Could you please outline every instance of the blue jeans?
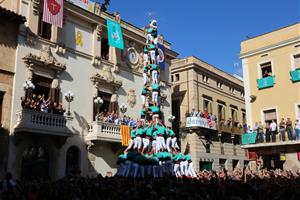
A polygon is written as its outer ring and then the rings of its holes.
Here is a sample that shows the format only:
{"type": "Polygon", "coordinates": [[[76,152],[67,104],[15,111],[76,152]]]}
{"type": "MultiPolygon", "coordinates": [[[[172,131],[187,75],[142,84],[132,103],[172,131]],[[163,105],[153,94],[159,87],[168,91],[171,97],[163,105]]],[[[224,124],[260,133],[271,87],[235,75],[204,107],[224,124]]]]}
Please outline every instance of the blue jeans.
{"type": "Polygon", "coordinates": [[[293,130],[292,129],[288,129],[287,131],[289,140],[293,140],[294,139],[293,136],[293,130]]]}
{"type": "Polygon", "coordinates": [[[300,140],[300,129],[295,129],[296,139],[296,140],[300,140]]]}

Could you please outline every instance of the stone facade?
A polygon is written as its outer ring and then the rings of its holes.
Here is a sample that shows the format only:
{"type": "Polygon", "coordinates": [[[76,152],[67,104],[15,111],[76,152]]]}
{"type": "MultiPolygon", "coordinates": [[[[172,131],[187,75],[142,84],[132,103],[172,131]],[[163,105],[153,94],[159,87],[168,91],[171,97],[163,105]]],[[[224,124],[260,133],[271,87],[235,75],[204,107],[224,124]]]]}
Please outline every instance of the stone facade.
{"type": "MultiPolygon", "coordinates": [[[[50,169],[45,172],[53,179],[58,179],[68,174],[68,166],[75,165],[81,172],[82,176],[95,176],[100,172],[103,176],[108,172],[115,173],[117,154],[125,148],[121,146],[120,129],[94,120],[94,98],[103,93],[110,94],[109,102],[116,106],[128,102],[128,93],[132,102],[135,97],[135,103],[131,104],[125,114],[134,118],[138,118],[139,108],[141,101],[139,93],[131,94],[132,90],[141,92],[142,86],[142,77],[141,54],[145,39],[144,31],[122,20],[121,24],[124,37],[125,49],[121,50],[107,46],[106,18],[116,19],[115,16],[105,12],[95,14],[67,2],[64,3],[64,25],[61,30],[53,26],[47,29],[52,33],[48,35],[40,32],[40,18],[36,13],[36,1],[22,0],[20,4],[20,13],[28,17],[28,22],[23,26],[19,35],[19,45],[16,56],[16,67],[14,83],[14,87],[10,133],[13,138],[10,142],[8,169],[17,177],[22,177],[22,160],[24,160],[24,153],[28,147],[36,151],[43,149],[47,154],[47,162],[43,164],[50,169]],[[59,100],[66,109],[68,104],[63,94],[70,90],[74,93],[74,100],[71,104],[71,116],[67,118],[66,128],[71,132],[71,136],[67,134],[58,133],[47,127],[47,123],[38,128],[31,122],[23,122],[20,126],[20,118],[14,114],[21,113],[20,97],[24,96],[23,83],[28,79],[34,82],[36,76],[43,77],[51,81],[49,88],[59,90],[59,100]],[[129,60],[128,49],[135,52],[137,60],[129,60]]],[[[171,102],[169,78],[166,72],[161,78],[164,85],[162,89],[167,96],[163,111],[165,115],[171,114],[171,102]]],[[[169,42],[163,41],[166,48],[167,67],[171,64],[171,59],[176,57],[177,53],[171,50],[169,42]]],[[[55,116],[48,119],[60,118],[55,116]]]]}
{"type": "Polygon", "coordinates": [[[0,121],[0,158],[0,179],[3,177],[6,170],[8,157],[8,148],[9,134],[11,111],[12,97],[13,83],[15,68],[15,60],[17,44],[17,36],[19,28],[19,24],[24,22],[25,18],[22,17],[13,12],[15,10],[13,6],[9,3],[3,1],[0,5],[0,10],[1,16],[0,23],[1,21],[0,32],[0,90],[0,99],[1,103],[0,116],[1,116],[0,121]]]}
{"type": "Polygon", "coordinates": [[[190,150],[193,162],[196,170],[203,169],[210,169],[219,170],[221,166],[230,169],[237,167],[243,167],[247,162],[246,150],[242,150],[240,146],[241,142],[242,126],[245,121],[245,114],[243,81],[235,76],[230,75],[207,63],[195,57],[186,57],[188,58],[173,60],[171,67],[172,91],[172,111],[176,118],[172,128],[178,131],[181,138],[181,147],[183,152],[188,143],[190,146],[190,150]],[[187,113],[198,110],[203,112],[205,107],[210,114],[214,114],[216,117],[215,128],[210,128],[198,126],[194,127],[187,127],[187,113]],[[224,125],[230,120],[231,124],[224,125]]]}

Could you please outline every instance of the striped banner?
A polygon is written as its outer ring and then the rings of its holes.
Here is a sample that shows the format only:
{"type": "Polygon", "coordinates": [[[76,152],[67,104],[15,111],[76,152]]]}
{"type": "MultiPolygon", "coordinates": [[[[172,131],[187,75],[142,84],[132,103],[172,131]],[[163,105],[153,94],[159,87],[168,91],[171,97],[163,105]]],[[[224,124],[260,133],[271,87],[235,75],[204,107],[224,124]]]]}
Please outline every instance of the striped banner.
{"type": "Polygon", "coordinates": [[[45,22],[61,28],[62,28],[63,24],[63,0],[44,0],[43,15],[43,21],[45,22]]]}
{"type": "Polygon", "coordinates": [[[130,135],[130,127],[126,125],[120,125],[121,132],[121,136],[122,146],[127,146],[129,145],[130,135]]]}

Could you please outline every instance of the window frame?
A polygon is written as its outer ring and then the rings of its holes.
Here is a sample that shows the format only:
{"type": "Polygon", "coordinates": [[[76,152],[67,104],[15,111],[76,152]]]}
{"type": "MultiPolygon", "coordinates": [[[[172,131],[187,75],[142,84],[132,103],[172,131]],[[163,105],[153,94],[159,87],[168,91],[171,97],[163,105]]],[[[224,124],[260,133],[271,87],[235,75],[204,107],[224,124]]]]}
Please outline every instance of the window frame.
{"type": "Polygon", "coordinates": [[[2,127],[2,123],[3,109],[3,105],[5,93],[5,91],[0,91],[0,129],[2,127]]]}
{"type": "Polygon", "coordinates": [[[206,75],[202,75],[202,82],[208,84],[209,84],[209,77],[206,75]]]}
{"type": "MultiPolygon", "coordinates": [[[[290,56],[291,62],[291,69],[292,71],[296,70],[295,65],[295,56],[299,56],[299,60],[300,58],[300,53],[298,50],[297,52],[293,52],[290,56]]],[[[296,69],[300,70],[300,65],[299,68],[296,69]]]]}
{"type": "Polygon", "coordinates": [[[269,62],[271,63],[272,75],[273,76],[275,76],[274,63],[272,59],[266,59],[268,60],[264,60],[262,61],[257,63],[257,69],[258,75],[258,79],[262,79],[263,77],[261,65],[265,64],[269,62]]]}
{"type": "Polygon", "coordinates": [[[265,123],[265,112],[271,110],[275,110],[276,114],[276,121],[277,125],[279,122],[278,111],[278,107],[276,106],[272,107],[262,108],[261,111],[261,122],[264,123],[265,123]]]}

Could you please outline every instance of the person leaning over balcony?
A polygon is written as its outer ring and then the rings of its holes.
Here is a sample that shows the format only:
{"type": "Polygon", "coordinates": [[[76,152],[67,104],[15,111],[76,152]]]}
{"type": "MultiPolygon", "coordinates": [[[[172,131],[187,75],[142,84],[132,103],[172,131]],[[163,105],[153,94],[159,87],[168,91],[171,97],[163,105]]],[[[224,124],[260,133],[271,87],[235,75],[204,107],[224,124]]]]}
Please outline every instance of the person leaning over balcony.
{"type": "Polygon", "coordinates": [[[261,121],[260,120],[257,128],[257,138],[259,143],[263,143],[264,141],[264,135],[263,126],[261,121]]]}
{"type": "Polygon", "coordinates": [[[272,140],[272,142],[276,142],[277,127],[277,125],[275,121],[273,119],[272,122],[270,125],[272,140]]]}
{"type": "Polygon", "coordinates": [[[290,118],[287,118],[286,126],[286,130],[288,134],[288,138],[289,140],[293,140],[294,138],[293,133],[293,129],[292,120],[291,122],[290,118]]]}
{"type": "Polygon", "coordinates": [[[296,118],[295,125],[295,130],[296,140],[300,140],[300,121],[297,119],[296,118]]]}
{"type": "Polygon", "coordinates": [[[266,142],[269,143],[270,141],[270,139],[271,131],[269,122],[266,122],[265,129],[266,142]]]}
{"type": "Polygon", "coordinates": [[[284,118],[282,118],[280,124],[279,122],[279,127],[280,139],[281,141],[285,141],[285,134],[286,128],[286,124],[284,120],[284,118]]]}

